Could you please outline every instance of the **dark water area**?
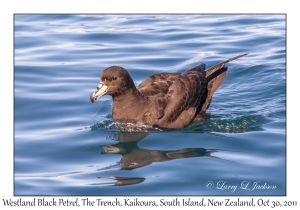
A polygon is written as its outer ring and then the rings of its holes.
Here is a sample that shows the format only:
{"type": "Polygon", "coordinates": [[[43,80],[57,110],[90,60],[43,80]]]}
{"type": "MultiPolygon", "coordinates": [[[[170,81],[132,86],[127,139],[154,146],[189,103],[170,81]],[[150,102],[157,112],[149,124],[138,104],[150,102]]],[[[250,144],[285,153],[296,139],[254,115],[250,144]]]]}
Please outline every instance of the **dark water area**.
{"type": "Polygon", "coordinates": [[[286,17],[282,15],[14,15],[14,195],[21,195],[236,195],[286,195],[286,17]],[[215,94],[208,111],[211,115],[210,119],[194,123],[183,129],[169,130],[154,129],[145,131],[143,127],[116,125],[111,118],[112,100],[110,96],[102,97],[94,103],[90,102],[89,96],[98,84],[100,72],[111,65],[119,65],[128,70],[137,86],[147,77],[153,74],[163,72],[181,72],[193,66],[205,63],[209,67],[242,53],[250,54],[227,64],[227,78],[215,94]]]}

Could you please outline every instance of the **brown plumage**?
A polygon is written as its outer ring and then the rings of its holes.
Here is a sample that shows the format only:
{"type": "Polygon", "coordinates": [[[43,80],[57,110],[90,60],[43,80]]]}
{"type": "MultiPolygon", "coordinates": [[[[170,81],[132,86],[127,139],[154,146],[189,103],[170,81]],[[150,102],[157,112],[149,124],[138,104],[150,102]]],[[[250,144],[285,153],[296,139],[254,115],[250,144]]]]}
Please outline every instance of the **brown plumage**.
{"type": "Polygon", "coordinates": [[[90,99],[93,102],[103,95],[111,95],[113,98],[113,111],[112,115],[113,119],[118,121],[139,123],[158,126],[168,128],[182,128],[195,120],[207,119],[211,116],[206,112],[210,104],[214,93],[225,79],[227,68],[225,64],[231,61],[246,55],[243,54],[232,58],[205,70],[205,64],[193,67],[181,73],[165,73],[155,74],[147,78],[136,88],[130,75],[124,68],[117,66],[113,66],[108,68],[103,71],[100,77],[100,83],[96,90],[91,94],[90,99]]]}

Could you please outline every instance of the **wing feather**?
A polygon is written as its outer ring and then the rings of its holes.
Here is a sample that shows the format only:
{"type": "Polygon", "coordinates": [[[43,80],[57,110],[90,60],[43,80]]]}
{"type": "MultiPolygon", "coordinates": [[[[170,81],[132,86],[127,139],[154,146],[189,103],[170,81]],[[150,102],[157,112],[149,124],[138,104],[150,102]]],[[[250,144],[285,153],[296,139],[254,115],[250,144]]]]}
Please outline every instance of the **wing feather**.
{"type": "MultiPolygon", "coordinates": [[[[164,114],[159,120],[159,124],[168,127],[184,127],[192,121],[195,116],[197,108],[200,104],[201,98],[205,91],[206,83],[205,76],[204,72],[196,68],[195,69],[191,68],[181,74],[179,78],[173,82],[173,84],[164,92],[158,94],[156,100],[162,100],[161,97],[166,101],[166,105],[163,109],[164,114]]],[[[158,111],[161,113],[161,110],[158,111]]]]}
{"type": "Polygon", "coordinates": [[[162,73],[158,74],[154,74],[147,78],[140,84],[138,88],[139,92],[140,92],[146,96],[151,96],[156,95],[168,88],[169,86],[173,84],[173,83],[180,75],[180,73],[162,73]]]}

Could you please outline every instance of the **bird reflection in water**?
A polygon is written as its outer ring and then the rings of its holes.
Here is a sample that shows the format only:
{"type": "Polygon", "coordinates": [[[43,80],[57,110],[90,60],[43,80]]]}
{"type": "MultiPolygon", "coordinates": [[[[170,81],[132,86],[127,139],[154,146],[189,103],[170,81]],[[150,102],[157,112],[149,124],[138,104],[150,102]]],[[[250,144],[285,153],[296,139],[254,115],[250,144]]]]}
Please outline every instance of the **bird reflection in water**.
{"type": "MultiPolygon", "coordinates": [[[[120,170],[130,170],[146,166],[151,164],[154,162],[158,162],[167,161],[184,158],[201,157],[215,157],[211,155],[219,150],[210,150],[203,148],[185,148],[177,150],[153,150],[143,149],[138,147],[137,143],[149,134],[146,132],[140,132],[142,133],[134,132],[123,132],[116,132],[109,136],[110,139],[118,141],[118,144],[102,146],[102,154],[120,154],[123,156],[119,162],[120,170]]],[[[135,184],[143,182],[145,178],[137,177],[127,178],[123,177],[111,176],[109,177],[97,177],[100,178],[107,178],[112,179],[118,181],[113,185],[117,186],[124,185],[135,184]]]]}

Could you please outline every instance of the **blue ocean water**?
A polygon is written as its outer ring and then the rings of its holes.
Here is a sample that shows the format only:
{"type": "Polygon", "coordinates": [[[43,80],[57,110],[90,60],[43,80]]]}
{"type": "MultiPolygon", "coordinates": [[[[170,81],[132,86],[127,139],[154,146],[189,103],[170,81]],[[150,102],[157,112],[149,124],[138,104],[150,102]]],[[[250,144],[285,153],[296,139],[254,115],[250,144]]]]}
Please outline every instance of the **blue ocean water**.
{"type": "Polygon", "coordinates": [[[274,195],[286,195],[286,15],[272,15],[267,15],[14,15],[14,64],[14,195],[274,195]],[[149,75],[162,72],[180,72],[204,62],[209,67],[242,53],[250,53],[245,57],[228,63],[227,78],[214,95],[209,111],[212,115],[211,119],[192,124],[186,128],[171,131],[167,130],[153,130],[145,132],[143,128],[127,127],[115,128],[111,116],[112,99],[107,95],[92,104],[89,97],[98,84],[100,72],[111,65],[119,65],[128,70],[137,86],[149,75]]]}

